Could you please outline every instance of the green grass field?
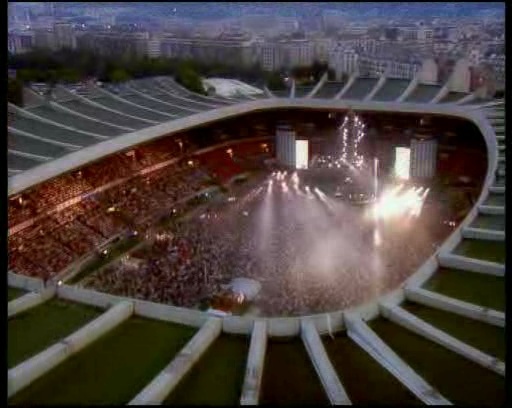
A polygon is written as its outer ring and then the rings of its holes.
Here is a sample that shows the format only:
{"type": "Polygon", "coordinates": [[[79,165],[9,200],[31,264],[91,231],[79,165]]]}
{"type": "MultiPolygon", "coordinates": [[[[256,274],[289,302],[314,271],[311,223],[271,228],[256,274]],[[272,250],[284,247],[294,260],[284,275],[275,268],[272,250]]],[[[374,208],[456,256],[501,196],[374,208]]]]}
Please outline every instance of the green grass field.
{"type": "Polygon", "coordinates": [[[506,346],[505,333],[505,329],[444,311],[410,302],[404,302],[401,307],[428,323],[454,337],[486,353],[505,362],[505,352],[506,346]]]}
{"type": "Polygon", "coordinates": [[[250,336],[221,335],[211,346],[177,387],[169,396],[163,404],[168,405],[229,405],[233,406],[239,404],[246,366],[246,360],[249,349],[250,336]]]}
{"type": "Polygon", "coordinates": [[[505,278],[466,271],[446,268],[439,268],[436,272],[423,286],[426,289],[451,297],[467,302],[500,311],[504,311],[506,303],[505,290],[505,278]]]}
{"type": "Polygon", "coordinates": [[[260,404],[277,404],[281,405],[290,404],[316,404],[328,405],[329,401],[323,389],[322,385],[300,338],[291,339],[269,340],[266,355],[260,395],[260,404]]]}
{"type": "Polygon", "coordinates": [[[30,405],[34,404],[49,405],[67,404],[72,405],[89,405],[102,404],[115,405],[126,404],[152,380],[174,357],[195,333],[196,329],[184,326],[133,317],[89,346],[55,368],[9,400],[10,404],[30,405]]]}
{"type": "Polygon", "coordinates": [[[504,264],[505,262],[505,242],[470,239],[463,239],[459,245],[454,249],[453,253],[457,255],[467,256],[467,257],[504,264]]]}
{"type": "Polygon", "coordinates": [[[77,330],[81,327],[101,314],[101,310],[75,303],[73,303],[58,299],[52,299],[42,304],[8,320],[7,326],[7,359],[8,367],[11,368],[34,355],[40,352],[77,330]]]}
{"type": "Polygon", "coordinates": [[[478,214],[474,221],[470,225],[470,227],[475,228],[487,229],[501,231],[505,231],[505,215],[478,214]]]}
{"type": "Polygon", "coordinates": [[[383,318],[377,318],[369,323],[370,327],[376,332],[378,336],[421,376],[432,386],[436,388],[442,395],[456,405],[489,406],[504,406],[505,400],[505,378],[466,359],[433,342],[411,332],[383,318]]]}
{"type": "Polygon", "coordinates": [[[323,336],[322,340],[328,355],[352,403],[358,405],[372,404],[377,405],[383,404],[390,405],[423,405],[418,399],[390,373],[354,342],[343,332],[336,335],[333,340],[330,336],[323,336]]]}
{"type": "Polygon", "coordinates": [[[7,290],[7,301],[9,302],[27,293],[27,292],[21,289],[10,287],[8,287],[7,290]]]}
{"type": "Polygon", "coordinates": [[[493,206],[505,206],[505,194],[492,194],[492,192],[484,202],[484,205],[493,206]]]}

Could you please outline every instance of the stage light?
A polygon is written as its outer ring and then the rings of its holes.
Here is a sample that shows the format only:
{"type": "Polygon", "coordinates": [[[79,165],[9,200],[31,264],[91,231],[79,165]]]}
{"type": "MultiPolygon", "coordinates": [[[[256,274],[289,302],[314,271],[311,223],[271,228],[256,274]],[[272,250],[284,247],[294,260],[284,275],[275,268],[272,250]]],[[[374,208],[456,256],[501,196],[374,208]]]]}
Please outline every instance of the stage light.
{"type": "Polygon", "coordinates": [[[407,179],[406,180],[410,178],[410,148],[398,147],[395,150],[395,160],[394,169],[396,177],[402,179],[407,179]]]}
{"type": "Polygon", "coordinates": [[[375,229],[374,232],[374,245],[378,247],[382,244],[382,241],[379,230],[377,229],[375,229]]]}
{"type": "Polygon", "coordinates": [[[391,219],[399,216],[410,215],[416,217],[420,215],[423,203],[428,193],[428,189],[423,193],[419,193],[423,188],[410,188],[402,191],[404,185],[398,185],[391,189],[386,190],[374,205],[373,212],[375,219],[391,219]]]}

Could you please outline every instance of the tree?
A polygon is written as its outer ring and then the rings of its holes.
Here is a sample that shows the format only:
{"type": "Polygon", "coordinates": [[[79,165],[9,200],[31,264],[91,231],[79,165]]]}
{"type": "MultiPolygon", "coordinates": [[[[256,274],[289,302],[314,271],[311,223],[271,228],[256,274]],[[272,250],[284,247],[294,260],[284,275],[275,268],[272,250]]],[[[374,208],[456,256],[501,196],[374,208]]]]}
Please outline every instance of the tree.
{"type": "Polygon", "coordinates": [[[56,74],[59,80],[66,83],[75,83],[79,81],[81,77],[85,76],[75,68],[64,68],[62,69],[57,70],[57,74],[56,74]]]}
{"type": "Polygon", "coordinates": [[[268,75],[266,83],[267,83],[267,88],[273,90],[284,90],[286,89],[286,85],[282,77],[277,73],[273,72],[268,75]]]}
{"type": "Polygon", "coordinates": [[[127,71],[121,68],[116,68],[107,74],[108,79],[112,82],[115,83],[120,83],[128,81],[130,79],[130,75],[127,72],[127,71]]]}
{"type": "Polygon", "coordinates": [[[8,88],[7,97],[8,101],[18,106],[23,107],[23,84],[20,80],[16,79],[9,78],[8,83],[8,88]]]}
{"type": "Polygon", "coordinates": [[[189,61],[184,61],[178,68],[176,76],[176,81],[190,91],[202,94],[206,94],[201,78],[198,73],[193,66],[189,61]]]}

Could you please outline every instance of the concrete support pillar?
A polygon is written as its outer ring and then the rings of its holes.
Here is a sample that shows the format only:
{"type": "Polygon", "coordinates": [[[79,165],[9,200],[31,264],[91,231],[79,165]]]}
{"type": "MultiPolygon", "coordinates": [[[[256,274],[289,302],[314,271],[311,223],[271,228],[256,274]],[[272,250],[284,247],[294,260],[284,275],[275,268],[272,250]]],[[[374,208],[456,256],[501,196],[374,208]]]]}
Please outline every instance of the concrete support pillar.
{"type": "Polygon", "coordinates": [[[203,326],[164,370],[139,393],[128,405],[160,405],[165,399],[201,357],[220,334],[222,330],[222,323],[221,319],[215,318],[210,318],[203,326]]]}
{"type": "Polygon", "coordinates": [[[13,317],[29,309],[39,305],[50,299],[55,296],[56,290],[55,286],[52,286],[45,289],[38,293],[29,293],[13,300],[8,303],[8,319],[13,317]]]}
{"type": "Polygon", "coordinates": [[[314,96],[324,84],[327,80],[328,78],[328,74],[326,73],[328,72],[324,73],[318,82],[312,90],[304,97],[309,98],[315,97],[314,96]]]}
{"type": "Polygon", "coordinates": [[[335,95],[333,99],[341,99],[342,97],[353,84],[357,79],[359,76],[358,72],[354,72],[350,77],[348,81],[344,87],[335,95]]]}
{"type": "Polygon", "coordinates": [[[419,81],[418,76],[415,76],[401,95],[397,98],[396,102],[402,102],[409,97],[416,88],[419,83],[419,81]]]}
{"type": "Polygon", "coordinates": [[[251,337],[251,341],[248,355],[245,375],[240,402],[240,405],[257,405],[259,401],[260,388],[263,374],[267,342],[267,324],[265,320],[255,321],[251,337]]]}
{"type": "Polygon", "coordinates": [[[347,313],[345,313],[345,320],[349,337],[353,340],[387,370],[424,403],[430,405],[451,405],[451,403],[421,377],[409,366],[389,347],[366,325],[359,316],[347,313]]]}
{"type": "Polygon", "coordinates": [[[71,356],[81,350],[126,320],[132,315],[134,306],[132,302],[120,302],[103,314],[74,333],[59,342],[8,371],[8,398],[21,390],[71,356]]]}
{"type": "Polygon", "coordinates": [[[136,107],[140,109],[142,109],[153,112],[153,113],[157,113],[165,117],[169,117],[171,119],[175,118],[175,115],[165,112],[137,104],[132,102],[102,88],[97,88],[98,93],[102,94],[109,97],[117,100],[126,104],[128,104],[136,107]]]}
{"type": "Polygon", "coordinates": [[[264,91],[267,96],[267,97],[271,98],[275,98],[276,96],[266,87],[268,86],[264,86],[264,91]]]}
{"type": "Polygon", "coordinates": [[[505,194],[505,187],[491,186],[490,188],[489,186],[489,190],[491,193],[504,194],[505,194]]]}
{"type": "Polygon", "coordinates": [[[329,359],[318,333],[312,321],[307,319],[302,319],[301,324],[301,336],[309,356],[321,381],[325,391],[332,405],[351,405],[351,402],[329,359]]]}
{"type": "Polygon", "coordinates": [[[473,101],[476,97],[477,96],[473,93],[471,93],[455,102],[455,104],[459,104],[458,105],[466,103],[473,101]]]}
{"type": "Polygon", "coordinates": [[[96,102],[92,99],[87,98],[77,93],[71,93],[68,89],[61,85],[56,86],[60,91],[68,94],[75,99],[77,99],[84,103],[100,108],[104,110],[110,111],[118,115],[124,116],[139,121],[155,125],[160,123],[158,122],[143,118],[138,117],[122,112],[113,109],[100,104],[96,102]]]}
{"type": "Polygon", "coordinates": [[[450,89],[448,85],[449,84],[449,80],[439,91],[429,103],[439,103],[439,101],[445,97],[450,91],[450,89]]]}
{"type": "Polygon", "coordinates": [[[474,362],[503,376],[505,375],[505,364],[497,358],[490,356],[471,346],[455,338],[431,325],[402,308],[398,306],[392,306],[380,303],[380,305],[383,316],[395,323],[440,345],[474,362]]]}
{"type": "Polygon", "coordinates": [[[420,288],[405,288],[405,294],[407,299],[411,301],[459,315],[500,327],[505,327],[505,313],[483,307],[459,300],[420,288]]]}
{"type": "Polygon", "coordinates": [[[505,265],[493,262],[470,258],[460,255],[440,253],[438,259],[440,266],[450,268],[491,275],[496,276],[504,276],[505,270],[505,265]]]}
{"type": "MultiPolygon", "coordinates": [[[[501,215],[505,214],[505,208],[503,207],[496,206],[480,205],[478,208],[478,212],[483,214],[496,215],[501,215]]],[[[498,175],[502,176],[504,175],[500,174],[498,175]]]]}
{"type": "Polygon", "coordinates": [[[505,241],[505,232],[501,231],[485,229],[480,228],[464,227],[462,230],[462,235],[464,238],[475,239],[485,240],[498,241],[505,241]]]}
{"type": "Polygon", "coordinates": [[[90,116],[88,116],[75,110],[67,108],[59,103],[50,101],[50,106],[59,111],[72,115],[78,116],[86,119],[92,121],[112,127],[116,128],[126,133],[132,132],[136,130],[136,129],[118,125],[111,122],[106,122],[90,116]]]}
{"type": "Polygon", "coordinates": [[[386,73],[383,73],[379,78],[378,82],[377,82],[372,90],[364,97],[363,101],[368,101],[372,100],[375,95],[382,87],[385,83],[387,78],[386,73]]]}
{"type": "Polygon", "coordinates": [[[296,83],[295,79],[292,79],[292,85],[291,85],[289,97],[291,98],[295,98],[296,84],[296,83]]]}

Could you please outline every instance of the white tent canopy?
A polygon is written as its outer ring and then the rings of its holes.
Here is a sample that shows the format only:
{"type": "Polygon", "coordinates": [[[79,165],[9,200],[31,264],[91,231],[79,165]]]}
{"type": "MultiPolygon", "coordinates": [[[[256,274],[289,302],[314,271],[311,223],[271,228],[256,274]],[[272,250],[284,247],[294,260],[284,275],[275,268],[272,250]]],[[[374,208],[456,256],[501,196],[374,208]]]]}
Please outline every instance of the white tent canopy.
{"type": "Polygon", "coordinates": [[[243,294],[248,301],[252,301],[257,295],[261,289],[261,283],[253,279],[247,278],[234,278],[230,283],[228,287],[234,292],[243,294]]]}
{"type": "Polygon", "coordinates": [[[247,84],[241,81],[233,79],[215,78],[209,78],[207,79],[203,79],[203,84],[207,87],[212,85],[215,89],[216,94],[226,97],[230,97],[235,96],[238,94],[246,94],[250,95],[257,94],[262,94],[265,92],[263,90],[247,84]]]}

